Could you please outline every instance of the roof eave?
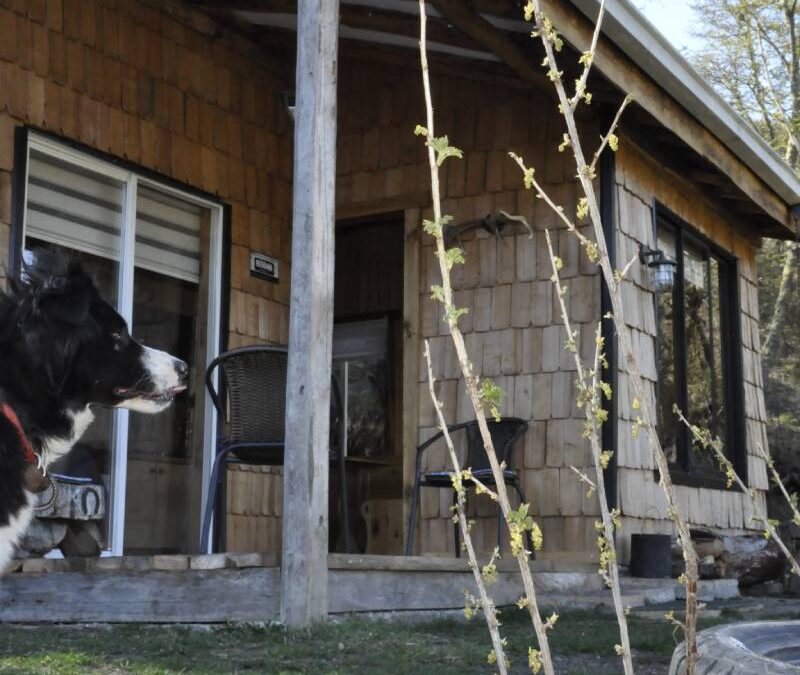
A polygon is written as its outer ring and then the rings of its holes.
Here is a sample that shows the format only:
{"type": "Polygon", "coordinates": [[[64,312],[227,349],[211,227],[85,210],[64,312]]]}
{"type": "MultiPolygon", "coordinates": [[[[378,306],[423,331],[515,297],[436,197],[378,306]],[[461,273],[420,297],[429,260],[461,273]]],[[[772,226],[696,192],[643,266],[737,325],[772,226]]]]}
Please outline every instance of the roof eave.
{"type": "MultiPolygon", "coordinates": [[[[800,204],[800,180],[783,160],[751,126],[745,122],[717,92],[691,66],[675,47],[627,0],[606,0],[606,11],[602,32],[624,53],[710,131],[789,206],[800,204]]],[[[589,20],[596,20],[600,0],[570,0],[589,20]]]]}

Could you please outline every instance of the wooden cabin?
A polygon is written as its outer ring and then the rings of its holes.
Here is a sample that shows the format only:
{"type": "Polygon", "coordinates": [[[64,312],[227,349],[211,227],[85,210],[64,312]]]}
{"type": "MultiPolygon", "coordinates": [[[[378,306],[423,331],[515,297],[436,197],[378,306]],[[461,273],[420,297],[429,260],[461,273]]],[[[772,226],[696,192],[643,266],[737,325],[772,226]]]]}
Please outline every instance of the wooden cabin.
{"type": "MultiPolygon", "coordinates": [[[[132,322],[134,334],[191,362],[194,382],[188,396],[160,418],[102,414],[63,470],[104,482],[109,500],[101,535],[108,555],[195,553],[218,423],[203,389],[204,368],[216,354],[241,345],[290,343],[293,184],[296,4],[280,0],[31,0],[0,5],[0,247],[13,271],[25,252],[41,246],[67,248],[87,262],[107,295],[132,322]],[[269,280],[253,270],[255,258],[274,267],[269,280]]],[[[756,446],[767,444],[759,346],[756,254],[763,237],[795,237],[800,181],[626,0],[610,2],[590,85],[592,104],[581,108],[579,123],[592,152],[626,93],[636,96],[621,122],[619,152],[603,154],[597,184],[607,236],[617,268],[634,259],[623,287],[627,317],[684,508],[693,525],[732,535],[755,528],[748,498],[726,487],[712,461],[695,450],[670,413],[674,402],[720,435],[735,466],[762,495],[769,482],[756,446]],[[637,256],[644,246],[662,251],[676,262],[673,283],[663,288],[637,256]]],[[[501,413],[529,421],[513,460],[544,536],[543,561],[595,560],[597,505],[571,469],[592,466],[581,414],[575,403],[575,373],[554,295],[544,233],[549,228],[561,256],[571,319],[580,330],[580,353],[593,353],[595,327],[609,307],[597,269],[547,206],[525,189],[509,149],[523,156],[568,215],[574,214],[580,191],[570,153],[557,150],[565,131],[537,44],[513,0],[472,0],[462,3],[429,1],[429,39],[437,128],[465,153],[442,167],[444,209],[457,225],[502,212],[524,215],[534,232],[512,223],[495,234],[479,226],[460,233],[467,263],[454,276],[458,304],[471,310],[460,321],[475,368],[506,391],[501,413]]],[[[471,415],[439,306],[429,296],[439,276],[430,238],[420,228],[431,207],[426,151],[413,128],[424,119],[419,59],[417,3],[410,0],[341,0],[336,70],[335,225],[333,368],[341,378],[346,368],[352,410],[348,470],[354,541],[361,552],[399,555],[403,550],[417,445],[436,431],[421,349],[428,339],[448,421],[466,421],[471,415]],[[337,341],[348,335],[366,347],[355,355],[337,352],[337,341]]],[[[632,436],[635,417],[626,371],[606,326],[614,398],[603,442],[615,455],[607,474],[611,501],[623,513],[618,545],[626,562],[631,533],[672,533],[645,438],[632,436]]],[[[226,511],[215,547],[227,551],[281,551],[285,499],[281,468],[234,466],[227,471],[226,511]]],[[[571,83],[578,55],[589,46],[596,0],[544,0],[566,43],[560,63],[571,83]]],[[[422,499],[414,554],[454,556],[449,490],[426,490],[422,499]]],[[[477,547],[489,552],[496,539],[495,506],[484,498],[471,500],[477,547]]],[[[445,454],[432,452],[426,469],[445,469],[445,454]]],[[[331,547],[336,547],[340,523],[331,508],[331,547]]]]}

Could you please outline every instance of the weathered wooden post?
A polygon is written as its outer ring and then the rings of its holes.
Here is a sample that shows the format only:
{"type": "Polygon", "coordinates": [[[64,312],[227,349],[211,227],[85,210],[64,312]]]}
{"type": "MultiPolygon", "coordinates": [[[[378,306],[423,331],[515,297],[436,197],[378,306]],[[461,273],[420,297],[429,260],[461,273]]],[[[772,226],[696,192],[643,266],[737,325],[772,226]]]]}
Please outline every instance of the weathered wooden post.
{"type": "Polygon", "coordinates": [[[297,12],[297,46],[291,294],[288,368],[286,401],[281,618],[290,627],[304,627],[327,616],[328,499],[329,421],[333,307],[337,51],[339,0],[299,0],[297,12]]]}

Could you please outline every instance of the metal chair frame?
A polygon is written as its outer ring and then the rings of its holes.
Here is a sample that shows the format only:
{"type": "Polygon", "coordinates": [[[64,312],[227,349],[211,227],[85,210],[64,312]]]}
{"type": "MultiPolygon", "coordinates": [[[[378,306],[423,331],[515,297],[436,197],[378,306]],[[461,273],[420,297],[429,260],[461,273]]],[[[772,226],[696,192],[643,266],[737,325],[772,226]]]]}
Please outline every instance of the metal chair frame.
{"type": "MultiPolygon", "coordinates": [[[[205,384],[220,420],[217,442],[217,450],[212,468],[208,493],[201,531],[200,552],[205,553],[208,549],[212,518],[217,506],[217,498],[220,482],[220,474],[228,463],[241,463],[257,465],[280,466],[284,464],[285,438],[278,441],[229,441],[223,429],[229,426],[234,413],[227,415],[223,399],[215,387],[213,380],[215,370],[229,361],[243,355],[260,353],[285,354],[288,360],[288,348],[284,346],[262,346],[258,345],[237,348],[218,355],[208,366],[205,378],[205,384]],[[262,451],[264,455],[258,459],[237,457],[236,453],[244,450],[262,451]]],[[[346,470],[343,443],[343,425],[341,396],[336,381],[331,378],[331,393],[338,422],[339,439],[337,451],[331,457],[331,461],[337,463],[345,550],[351,552],[351,536],[348,511],[346,470]]],[[[281,414],[285,414],[285,392],[281,414]]]]}
{"type": "MultiPolygon", "coordinates": [[[[405,550],[405,556],[412,555],[415,530],[421,487],[431,487],[442,489],[446,487],[452,489],[450,485],[443,485],[444,475],[452,475],[452,471],[422,473],[422,455],[432,445],[443,438],[445,434],[441,431],[417,447],[415,467],[415,480],[409,517],[405,550]]],[[[528,423],[520,418],[507,417],[499,421],[487,420],[490,431],[513,425],[517,427],[501,448],[495,448],[501,462],[505,462],[504,477],[505,483],[514,489],[522,503],[526,501],[520,483],[520,478],[515,470],[509,468],[515,444],[528,428],[528,423]]],[[[479,451],[483,451],[484,462],[476,468],[482,470],[489,465],[478,429],[478,421],[472,421],[447,426],[449,434],[463,430],[470,430],[473,436],[477,432],[479,447],[471,443],[468,435],[467,462],[462,468],[472,468],[475,472],[476,466],[469,466],[469,460],[482,459],[479,451]]],[[[504,543],[504,522],[502,511],[498,505],[498,548],[502,552],[504,543]]],[[[460,530],[456,522],[454,532],[456,557],[460,557],[460,530]]],[[[481,482],[494,485],[494,476],[490,474],[481,482]]],[[[453,490],[453,505],[457,500],[457,496],[453,490]]],[[[533,547],[529,537],[530,549],[533,553],[533,547]]]]}

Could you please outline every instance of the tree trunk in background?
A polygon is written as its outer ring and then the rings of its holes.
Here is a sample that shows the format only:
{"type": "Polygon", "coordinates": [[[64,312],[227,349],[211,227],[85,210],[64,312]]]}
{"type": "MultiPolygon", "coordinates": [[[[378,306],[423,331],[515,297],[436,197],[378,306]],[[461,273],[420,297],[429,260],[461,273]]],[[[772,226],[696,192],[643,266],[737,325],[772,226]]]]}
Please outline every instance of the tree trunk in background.
{"type": "Polygon", "coordinates": [[[798,261],[798,242],[786,242],[783,266],[779,289],[762,348],[765,364],[771,363],[773,359],[779,355],[780,337],[786,326],[788,314],[787,309],[797,285],[798,261]]]}

